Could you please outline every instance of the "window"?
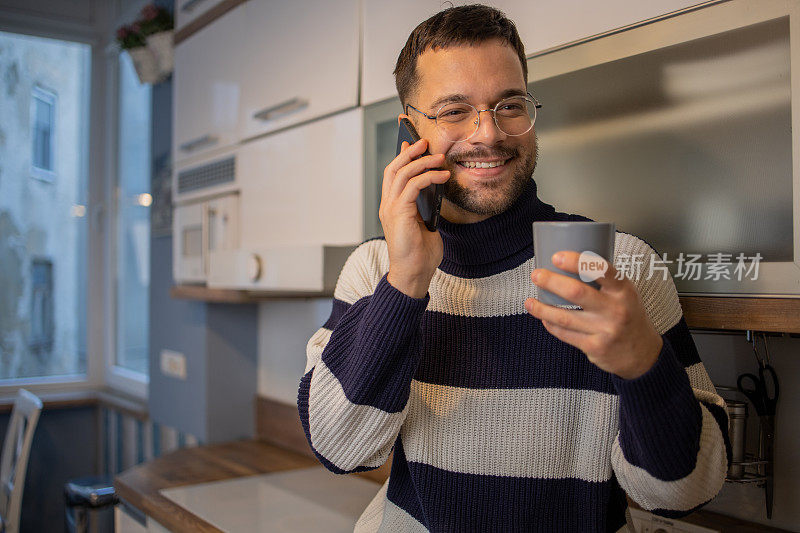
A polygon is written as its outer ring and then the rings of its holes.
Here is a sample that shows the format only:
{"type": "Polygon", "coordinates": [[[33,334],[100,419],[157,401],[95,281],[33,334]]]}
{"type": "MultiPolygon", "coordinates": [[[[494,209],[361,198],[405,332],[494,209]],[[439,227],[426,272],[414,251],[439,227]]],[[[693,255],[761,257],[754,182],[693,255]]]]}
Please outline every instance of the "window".
{"type": "Polygon", "coordinates": [[[18,386],[21,381],[85,381],[87,369],[87,207],[88,195],[87,148],[89,80],[91,47],[85,44],[0,32],[0,117],[0,247],[0,385],[18,386]],[[48,180],[29,179],[33,169],[36,177],[48,180]],[[58,180],[51,179],[57,169],[58,180]]]}
{"type": "Polygon", "coordinates": [[[32,286],[30,319],[31,327],[29,346],[32,353],[40,358],[49,356],[52,348],[54,327],[53,319],[52,284],[53,263],[49,260],[35,259],[32,263],[31,281],[32,286]]]}
{"type": "Polygon", "coordinates": [[[55,108],[56,98],[54,94],[34,85],[32,92],[31,134],[32,138],[32,172],[35,177],[51,180],[54,170],[54,134],[55,108]]]}
{"type": "Polygon", "coordinates": [[[150,228],[150,206],[153,200],[150,194],[151,112],[151,86],[140,84],[128,53],[120,53],[118,57],[117,157],[116,232],[115,248],[116,258],[115,307],[115,359],[111,362],[113,367],[127,375],[136,374],[140,380],[146,381],[148,369],[150,228]]]}

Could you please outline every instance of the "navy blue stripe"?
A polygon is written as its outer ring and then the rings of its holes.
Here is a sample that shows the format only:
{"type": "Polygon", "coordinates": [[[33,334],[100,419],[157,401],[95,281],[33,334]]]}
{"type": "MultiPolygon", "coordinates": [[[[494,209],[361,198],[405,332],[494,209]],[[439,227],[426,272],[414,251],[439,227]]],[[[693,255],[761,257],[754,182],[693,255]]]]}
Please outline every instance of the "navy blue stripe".
{"type": "Polygon", "coordinates": [[[355,404],[370,405],[390,413],[402,411],[409,398],[411,381],[418,365],[420,346],[420,321],[429,300],[428,296],[420,299],[410,298],[390,285],[384,276],[379,282],[373,295],[360,299],[347,309],[339,321],[322,353],[322,360],[341,384],[347,399],[355,404]]]}
{"type": "Polygon", "coordinates": [[[624,523],[625,498],[615,479],[606,482],[594,483],[576,479],[542,479],[485,475],[452,472],[421,463],[407,462],[400,438],[394,446],[394,456],[387,494],[389,500],[402,508],[431,531],[483,532],[488,531],[519,532],[539,531],[546,532],[560,531],[601,532],[618,530],[624,523]]]}
{"type": "Polygon", "coordinates": [[[475,265],[466,265],[460,264],[446,257],[442,261],[439,266],[439,270],[451,275],[467,279],[471,279],[491,276],[518,267],[533,257],[534,253],[532,242],[520,250],[506,257],[495,262],[475,265]]]}
{"type": "Polygon", "coordinates": [[[334,298],[332,302],[332,308],[330,316],[322,327],[332,330],[335,328],[341,318],[347,310],[352,305],[345,302],[334,298]]]}
{"type": "Polygon", "coordinates": [[[682,314],[680,320],[663,334],[670,342],[673,352],[677,359],[684,367],[686,367],[702,362],[687,324],[682,314]]]}
{"type": "Polygon", "coordinates": [[[693,393],[687,374],[675,356],[669,340],[664,338],[662,349],[654,366],[643,375],[635,379],[627,380],[614,376],[612,380],[620,396],[619,414],[620,418],[619,443],[625,458],[631,464],[642,468],[659,480],[670,481],[683,478],[694,470],[699,452],[702,417],[700,406],[693,393]]]}
{"type": "Polygon", "coordinates": [[[554,336],[545,329],[540,320],[528,314],[497,317],[468,317],[428,311],[424,314],[422,322],[423,342],[421,359],[415,378],[420,381],[441,385],[471,388],[554,388],[584,389],[613,394],[617,394],[609,374],[591,363],[582,351],[554,336]]]}
{"type": "Polygon", "coordinates": [[[648,511],[656,515],[662,516],[667,518],[676,519],[682,518],[691,514],[700,509],[714,499],[712,498],[703,503],[688,510],[682,511],[667,509],[657,509],[648,511]]]}
{"type": "Polygon", "coordinates": [[[359,466],[351,470],[343,470],[332,463],[317,451],[312,442],[310,432],[310,425],[308,411],[308,402],[310,390],[310,384],[314,368],[311,368],[301,379],[298,392],[298,398],[297,402],[300,419],[306,438],[311,450],[325,468],[337,474],[344,474],[367,471],[376,469],[379,467],[373,467],[359,466]]]}

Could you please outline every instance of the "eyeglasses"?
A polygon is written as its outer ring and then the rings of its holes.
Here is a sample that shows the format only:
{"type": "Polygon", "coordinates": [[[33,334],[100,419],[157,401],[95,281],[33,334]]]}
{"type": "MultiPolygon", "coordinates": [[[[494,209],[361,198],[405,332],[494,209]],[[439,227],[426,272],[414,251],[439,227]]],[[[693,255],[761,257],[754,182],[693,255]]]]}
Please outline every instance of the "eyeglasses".
{"type": "Polygon", "coordinates": [[[465,141],[472,137],[478,129],[480,122],[480,113],[489,110],[492,114],[497,128],[503,133],[510,136],[517,136],[525,134],[532,129],[537,113],[537,109],[542,107],[538,100],[528,92],[526,96],[515,96],[499,101],[493,109],[487,109],[479,110],[467,102],[449,103],[444,105],[432,116],[407,103],[406,106],[406,115],[410,107],[430,120],[434,120],[436,127],[443,139],[452,142],[460,142],[465,141]]]}

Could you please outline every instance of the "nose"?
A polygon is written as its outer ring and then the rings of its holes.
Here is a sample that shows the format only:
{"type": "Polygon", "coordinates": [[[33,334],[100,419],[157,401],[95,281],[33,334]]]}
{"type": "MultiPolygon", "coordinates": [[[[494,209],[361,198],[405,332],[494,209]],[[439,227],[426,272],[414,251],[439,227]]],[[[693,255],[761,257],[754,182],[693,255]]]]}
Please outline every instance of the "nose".
{"type": "Polygon", "coordinates": [[[498,129],[494,119],[493,110],[488,109],[478,111],[478,127],[474,134],[466,141],[475,144],[481,144],[492,145],[504,139],[508,136],[498,129]]]}

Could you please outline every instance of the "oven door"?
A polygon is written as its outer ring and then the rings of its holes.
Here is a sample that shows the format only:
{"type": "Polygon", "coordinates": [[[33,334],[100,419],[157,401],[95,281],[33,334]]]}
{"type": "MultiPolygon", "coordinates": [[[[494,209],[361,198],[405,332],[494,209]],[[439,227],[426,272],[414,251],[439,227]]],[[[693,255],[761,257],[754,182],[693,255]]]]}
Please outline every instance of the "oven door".
{"type": "Polygon", "coordinates": [[[173,221],[173,273],[176,283],[201,283],[206,281],[206,271],[204,261],[206,255],[207,239],[206,217],[204,215],[208,205],[204,202],[193,203],[175,206],[173,221]]]}

